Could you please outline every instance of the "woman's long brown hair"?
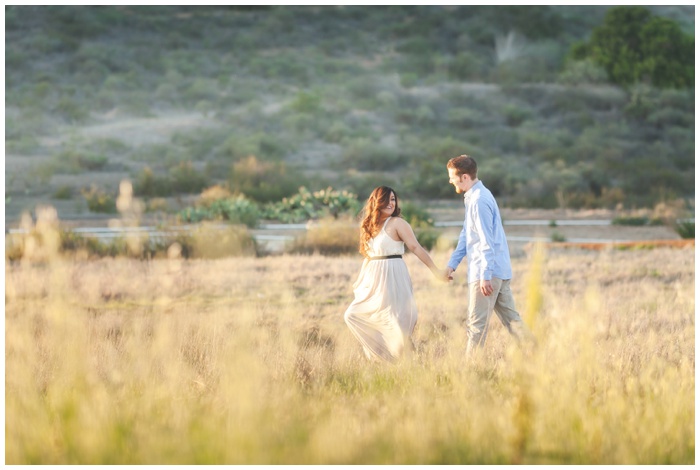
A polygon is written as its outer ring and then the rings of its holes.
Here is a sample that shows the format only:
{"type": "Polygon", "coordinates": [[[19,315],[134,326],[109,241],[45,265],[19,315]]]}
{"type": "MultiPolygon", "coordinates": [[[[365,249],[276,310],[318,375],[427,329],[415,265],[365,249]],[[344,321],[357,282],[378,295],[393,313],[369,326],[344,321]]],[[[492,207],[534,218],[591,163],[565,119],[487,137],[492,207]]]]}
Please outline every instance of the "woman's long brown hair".
{"type": "Polygon", "coordinates": [[[396,192],[392,188],[385,186],[381,186],[374,189],[368,199],[363,210],[363,219],[361,223],[361,229],[359,251],[363,256],[368,257],[367,251],[369,240],[378,234],[381,229],[381,224],[387,219],[380,210],[388,206],[392,191],[395,197],[395,207],[391,216],[395,217],[400,216],[401,211],[399,207],[399,198],[396,192]]]}

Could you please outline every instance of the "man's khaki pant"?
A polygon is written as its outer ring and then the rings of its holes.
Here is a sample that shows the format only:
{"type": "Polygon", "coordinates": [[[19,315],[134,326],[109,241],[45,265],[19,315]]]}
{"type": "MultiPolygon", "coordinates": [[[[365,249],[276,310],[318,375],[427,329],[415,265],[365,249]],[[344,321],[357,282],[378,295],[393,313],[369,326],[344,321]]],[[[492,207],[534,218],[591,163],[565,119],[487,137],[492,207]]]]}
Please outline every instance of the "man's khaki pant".
{"type": "Polygon", "coordinates": [[[526,339],[529,332],[515,308],[515,304],[510,285],[510,280],[504,280],[492,277],[491,282],[494,292],[489,296],[484,296],[481,291],[479,281],[469,283],[469,302],[467,324],[467,334],[468,338],[467,351],[467,356],[477,347],[484,347],[488,331],[488,327],[492,312],[495,311],[499,319],[509,332],[519,340],[526,339]]]}

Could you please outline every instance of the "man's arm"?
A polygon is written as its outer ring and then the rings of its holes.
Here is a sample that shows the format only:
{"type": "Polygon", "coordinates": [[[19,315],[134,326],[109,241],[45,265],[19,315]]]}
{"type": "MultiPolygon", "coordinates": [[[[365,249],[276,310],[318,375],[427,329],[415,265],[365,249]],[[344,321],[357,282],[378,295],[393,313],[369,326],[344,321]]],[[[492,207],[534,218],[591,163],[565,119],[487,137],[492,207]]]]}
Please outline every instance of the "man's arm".
{"type": "Polygon", "coordinates": [[[463,227],[458,239],[458,243],[450,258],[446,272],[446,273],[449,278],[454,271],[455,271],[462,260],[466,255],[466,218],[463,227]]]}
{"type": "Polygon", "coordinates": [[[475,246],[476,250],[475,256],[479,258],[478,266],[480,266],[479,279],[490,281],[492,277],[492,274],[495,262],[495,254],[493,249],[494,243],[494,232],[492,224],[493,216],[493,208],[488,201],[480,198],[477,202],[474,214],[474,224],[479,240],[478,244],[475,246]]]}

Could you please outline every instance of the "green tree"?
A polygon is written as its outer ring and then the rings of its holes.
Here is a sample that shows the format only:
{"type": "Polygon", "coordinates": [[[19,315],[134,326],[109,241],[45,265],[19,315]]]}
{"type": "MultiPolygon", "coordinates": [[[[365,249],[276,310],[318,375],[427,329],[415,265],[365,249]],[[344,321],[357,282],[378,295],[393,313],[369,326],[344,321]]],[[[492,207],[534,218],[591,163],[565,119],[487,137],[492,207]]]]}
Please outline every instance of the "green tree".
{"type": "Polygon", "coordinates": [[[681,88],[694,86],[694,38],[683,33],[677,23],[669,19],[654,16],[643,28],[641,34],[642,53],[643,61],[640,68],[643,76],[649,77],[655,86],[681,88]]]}
{"type": "Polygon", "coordinates": [[[571,57],[575,59],[591,58],[604,68],[613,82],[625,87],[644,80],[658,87],[692,87],[694,83],[694,38],[683,33],[679,25],[671,20],[655,16],[646,8],[637,6],[622,6],[609,9],[602,25],[594,29],[589,42],[584,44],[578,44],[572,48],[571,57]]]}

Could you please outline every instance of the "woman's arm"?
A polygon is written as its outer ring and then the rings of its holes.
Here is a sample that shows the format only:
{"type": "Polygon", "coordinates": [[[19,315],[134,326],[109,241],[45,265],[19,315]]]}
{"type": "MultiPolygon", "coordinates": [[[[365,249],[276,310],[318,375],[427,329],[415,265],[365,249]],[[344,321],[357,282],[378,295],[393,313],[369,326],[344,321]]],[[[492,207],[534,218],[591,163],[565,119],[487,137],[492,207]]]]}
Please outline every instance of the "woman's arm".
{"type": "Polygon", "coordinates": [[[416,238],[414,233],[409,223],[403,219],[397,218],[395,222],[394,222],[397,233],[408,249],[418,257],[433,273],[437,278],[444,281],[448,281],[445,271],[441,270],[437,267],[428,253],[420,244],[416,238]]]}

